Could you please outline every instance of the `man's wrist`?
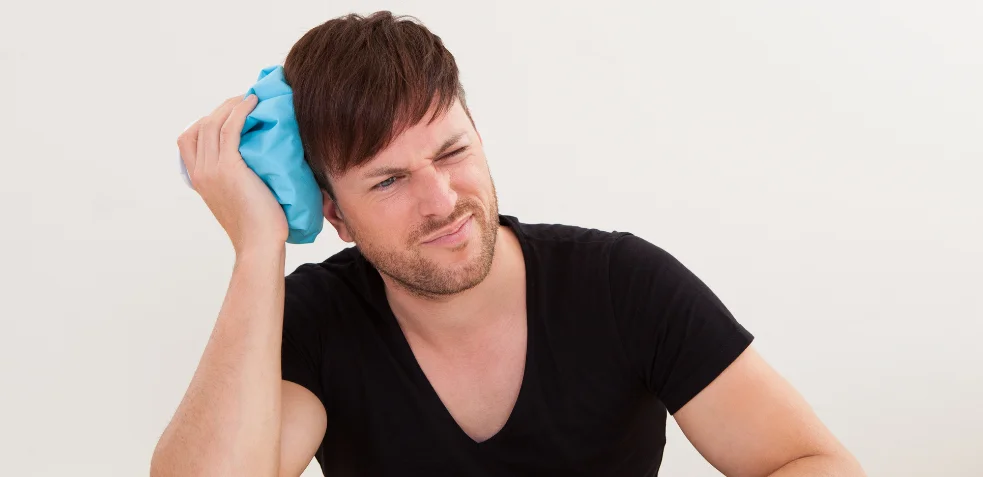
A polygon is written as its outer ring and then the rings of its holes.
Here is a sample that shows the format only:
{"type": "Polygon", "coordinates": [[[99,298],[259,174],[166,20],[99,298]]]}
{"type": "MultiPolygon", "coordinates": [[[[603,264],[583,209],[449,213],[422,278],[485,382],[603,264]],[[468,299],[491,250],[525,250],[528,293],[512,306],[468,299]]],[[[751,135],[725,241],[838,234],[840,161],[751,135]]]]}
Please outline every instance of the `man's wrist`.
{"type": "Polygon", "coordinates": [[[265,242],[246,245],[235,249],[236,263],[259,262],[281,261],[285,260],[286,246],[285,242],[265,242]]]}

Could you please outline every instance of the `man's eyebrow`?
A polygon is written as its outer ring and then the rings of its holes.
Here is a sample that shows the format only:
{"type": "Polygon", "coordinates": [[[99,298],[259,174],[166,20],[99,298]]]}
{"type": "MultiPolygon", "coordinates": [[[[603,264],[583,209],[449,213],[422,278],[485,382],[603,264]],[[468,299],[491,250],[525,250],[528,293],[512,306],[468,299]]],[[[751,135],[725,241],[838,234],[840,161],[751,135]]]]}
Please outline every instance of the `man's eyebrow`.
{"type": "MultiPolygon", "coordinates": [[[[398,175],[408,172],[406,168],[387,166],[383,166],[370,170],[362,176],[367,179],[384,176],[398,175]]],[[[442,155],[451,147],[467,134],[467,131],[463,131],[453,135],[443,142],[441,146],[430,156],[431,160],[439,157],[442,155]]]]}

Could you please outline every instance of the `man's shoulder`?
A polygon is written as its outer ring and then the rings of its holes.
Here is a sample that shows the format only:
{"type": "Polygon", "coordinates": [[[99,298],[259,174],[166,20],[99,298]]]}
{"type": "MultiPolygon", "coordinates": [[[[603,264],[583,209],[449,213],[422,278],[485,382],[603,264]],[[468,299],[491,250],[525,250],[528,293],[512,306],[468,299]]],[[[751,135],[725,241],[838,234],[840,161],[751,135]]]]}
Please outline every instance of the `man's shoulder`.
{"type": "Polygon", "coordinates": [[[524,251],[532,255],[531,259],[539,265],[555,280],[557,276],[566,276],[580,280],[586,279],[585,272],[592,278],[606,279],[614,258],[623,254],[616,251],[624,247],[624,239],[635,235],[624,231],[610,230],[578,224],[552,223],[527,223],[515,221],[512,224],[524,246],[524,251]]]}
{"type": "Polygon", "coordinates": [[[551,261],[551,267],[563,262],[577,267],[592,262],[598,267],[620,272],[626,269],[640,268],[653,270],[676,264],[676,259],[664,249],[640,236],[628,231],[606,230],[587,226],[557,223],[525,223],[506,215],[504,220],[516,227],[531,250],[539,257],[551,261]]]}
{"type": "Polygon", "coordinates": [[[622,237],[631,234],[623,231],[601,229],[584,225],[579,225],[564,223],[522,222],[512,216],[504,216],[505,221],[516,228],[527,240],[545,245],[553,245],[576,244],[589,245],[593,244],[603,245],[615,242],[622,237]]]}
{"type": "Polygon", "coordinates": [[[363,285],[361,277],[363,273],[361,256],[356,247],[348,247],[334,254],[323,261],[303,263],[298,266],[284,278],[287,296],[324,299],[328,298],[326,291],[331,290],[330,295],[337,296],[345,290],[353,290],[363,285]]]}
{"type": "Polygon", "coordinates": [[[327,276],[352,273],[357,266],[358,253],[356,247],[347,247],[335,253],[326,259],[320,262],[309,262],[300,264],[291,272],[287,276],[288,279],[293,279],[298,281],[312,278],[320,276],[327,276]]]}

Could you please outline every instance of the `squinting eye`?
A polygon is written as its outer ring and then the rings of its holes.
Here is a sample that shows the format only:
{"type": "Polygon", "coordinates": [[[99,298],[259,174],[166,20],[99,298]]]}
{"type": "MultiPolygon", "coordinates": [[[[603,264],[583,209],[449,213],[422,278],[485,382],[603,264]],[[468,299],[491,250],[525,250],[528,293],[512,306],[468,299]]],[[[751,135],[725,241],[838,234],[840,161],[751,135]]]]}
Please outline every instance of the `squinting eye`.
{"type": "Polygon", "coordinates": [[[441,157],[440,159],[446,159],[457,155],[463,152],[467,149],[467,146],[463,146],[441,157]]]}
{"type": "Polygon", "coordinates": [[[388,187],[394,183],[396,179],[395,177],[391,177],[381,182],[375,186],[376,188],[383,189],[388,187]]]}

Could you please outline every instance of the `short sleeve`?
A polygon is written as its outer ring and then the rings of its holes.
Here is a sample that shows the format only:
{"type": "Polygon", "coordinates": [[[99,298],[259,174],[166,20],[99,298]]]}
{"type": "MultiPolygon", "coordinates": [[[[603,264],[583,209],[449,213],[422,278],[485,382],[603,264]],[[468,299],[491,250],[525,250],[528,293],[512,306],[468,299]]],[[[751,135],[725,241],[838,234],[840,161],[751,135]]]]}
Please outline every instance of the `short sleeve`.
{"type": "Polygon", "coordinates": [[[308,389],[324,403],[325,397],[321,375],[324,364],[323,333],[318,318],[322,314],[318,312],[323,307],[318,304],[318,294],[314,293],[311,277],[304,270],[305,265],[285,278],[285,291],[281,361],[282,379],[296,383],[308,389]]]}
{"type": "Polygon", "coordinates": [[[612,246],[609,269],[613,309],[622,341],[629,360],[649,390],[655,393],[672,415],[708,385],[750,345],[753,337],[733,316],[708,286],[665,250],[637,236],[626,234],[618,238],[612,246]]]}

